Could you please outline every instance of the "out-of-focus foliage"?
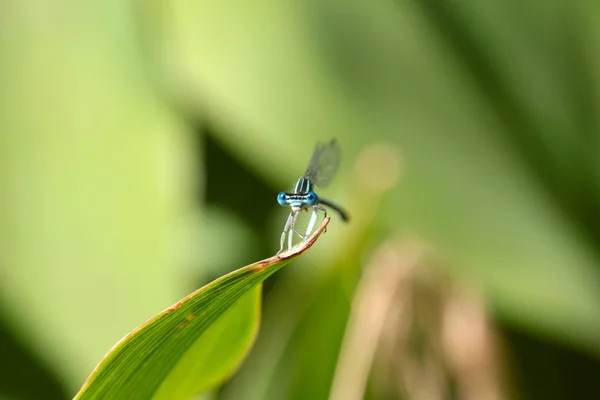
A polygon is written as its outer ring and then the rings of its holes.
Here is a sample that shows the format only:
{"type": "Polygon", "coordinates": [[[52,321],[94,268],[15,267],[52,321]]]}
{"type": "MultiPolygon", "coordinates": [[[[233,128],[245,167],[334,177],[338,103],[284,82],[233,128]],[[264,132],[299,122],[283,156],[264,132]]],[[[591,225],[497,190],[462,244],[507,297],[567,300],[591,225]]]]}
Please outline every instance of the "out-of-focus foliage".
{"type": "MultiPolygon", "coordinates": [[[[18,398],[60,398],[74,392],[105,352],[123,335],[182,296],[236,266],[275,252],[286,212],[276,209],[275,194],[291,185],[303,171],[316,141],[338,138],[344,157],[337,179],[323,194],[348,208],[353,219],[347,226],[334,218],[318,247],[294,268],[286,269],[266,284],[262,331],[247,363],[216,397],[231,399],[327,398],[343,377],[353,335],[369,335],[372,354],[358,354],[367,398],[419,397],[410,384],[459,386],[464,364],[457,363],[450,342],[471,350],[474,336],[496,357],[481,359],[478,369],[489,371],[504,396],[545,399],[600,395],[595,379],[600,373],[600,217],[600,46],[600,6],[591,1],[541,0],[492,2],[456,0],[339,1],[210,1],[144,2],[56,0],[48,3],[8,1],[0,4],[0,289],[1,337],[13,338],[2,350],[0,394],[18,398]],[[408,241],[421,243],[427,255],[413,266],[435,281],[423,283],[417,274],[404,282],[420,295],[384,298],[395,306],[378,308],[388,322],[379,329],[352,330],[361,307],[375,307],[360,296],[379,269],[375,256],[391,239],[401,249],[408,241]],[[431,321],[420,321],[398,311],[404,300],[414,312],[430,306],[431,321]],[[484,320],[480,336],[448,327],[469,325],[484,320]],[[458,319],[470,310],[485,310],[485,317],[458,319]],[[30,381],[47,382],[46,391],[34,392],[30,381]],[[389,321],[406,320],[407,328],[389,321]],[[30,360],[18,369],[16,360],[30,360]]],[[[396,259],[382,264],[405,265],[396,259]]]]}
{"type": "MultiPolygon", "coordinates": [[[[404,163],[403,182],[388,194],[373,223],[387,225],[388,230],[411,228],[435,237],[439,246],[452,253],[454,263],[483,285],[497,308],[516,320],[566,337],[599,351],[600,317],[596,306],[600,300],[596,250],[586,238],[590,236],[580,209],[575,206],[597,196],[598,171],[577,170],[597,167],[595,153],[582,152],[598,138],[593,125],[578,134],[572,115],[565,115],[571,98],[559,96],[564,79],[576,79],[555,64],[546,62],[542,56],[570,46],[569,34],[553,48],[527,55],[531,66],[510,56],[526,43],[518,37],[494,35],[493,22],[486,47],[478,29],[486,15],[492,22],[499,18],[492,5],[455,2],[342,3],[334,2],[310,2],[301,6],[274,2],[266,9],[241,2],[221,2],[209,5],[203,2],[180,2],[173,6],[172,17],[165,22],[170,64],[189,91],[213,100],[212,114],[232,136],[223,136],[231,146],[269,173],[274,161],[294,165],[284,148],[294,147],[294,157],[306,156],[317,138],[337,136],[351,157],[370,143],[384,141],[397,148],[404,163]],[[583,188],[566,194],[562,187],[568,177],[583,188]],[[569,175],[556,164],[562,161],[574,172],[569,175]],[[266,82],[260,91],[247,86],[266,82]],[[531,113],[519,103],[531,104],[531,113]],[[540,70],[547,70],[549,77],[541,76],[540,70]],[[532,81],[531,88],[518,83],[532,81]]],[[[360,193],[371,192],[368,173],[377,174],[388,166],[376,164],[376,153],[346,187],[353,209],[366,206],[360,193]]],[[[542,15],[531,12],[532,21],[516,27],[534,31],[534,26],[574,17],[575,6],[555,3],[542,15]]],[[[295,169],[301,172],[303,157],[295,169]]]]}

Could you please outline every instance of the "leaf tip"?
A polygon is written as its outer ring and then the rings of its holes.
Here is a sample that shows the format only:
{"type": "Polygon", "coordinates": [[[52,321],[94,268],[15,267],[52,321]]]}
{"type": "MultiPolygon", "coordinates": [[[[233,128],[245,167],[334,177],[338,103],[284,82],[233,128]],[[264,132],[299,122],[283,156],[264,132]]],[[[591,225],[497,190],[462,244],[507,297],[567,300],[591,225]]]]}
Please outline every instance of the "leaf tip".
{"type": "Polygon", "coordinates": [[[259,273],[269,266],[278,262],[294,258],[302,254],[314,245],[316,241],[325,230],[330,220],[330,217],[326,217],[321,224],[310,237],[289,251],[279,254],[258,262],[254,264],[253,273],[259,273]]]}

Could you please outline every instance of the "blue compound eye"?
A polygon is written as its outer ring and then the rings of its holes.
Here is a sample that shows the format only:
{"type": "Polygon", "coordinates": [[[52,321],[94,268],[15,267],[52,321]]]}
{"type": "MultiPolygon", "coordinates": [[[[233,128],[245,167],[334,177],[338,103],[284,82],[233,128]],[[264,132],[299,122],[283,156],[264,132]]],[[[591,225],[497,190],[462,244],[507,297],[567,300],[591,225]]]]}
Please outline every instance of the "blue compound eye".
{"type": "Polygon", "coordinates": [[[316,193],[311,191],[306,196],[306,203],[311,206],[316,204],[318,201],[318,197],[316,193]]]}
{"type": "Polygon", "coordinates": [[[282,206],[286,206],[287,204],[287,197],[285,192],[282,192],[278,194],[277,199],[278,203],[282,206]]]}

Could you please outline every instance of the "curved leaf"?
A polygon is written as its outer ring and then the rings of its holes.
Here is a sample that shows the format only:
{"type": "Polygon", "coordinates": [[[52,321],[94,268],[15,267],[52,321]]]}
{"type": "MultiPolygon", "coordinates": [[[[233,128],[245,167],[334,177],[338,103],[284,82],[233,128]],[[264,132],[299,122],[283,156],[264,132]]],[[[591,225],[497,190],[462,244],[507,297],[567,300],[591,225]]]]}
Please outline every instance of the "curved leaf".
{"type": "Polygon", "coordinates": [[[327,226],[330,218],[326,218],[313,235],[290,252],[275,256],[241,268],[210,283],[154,317],[133,331],[114,346],[99,364],[84,384],[75,399],[117,398],[138,399],[162,398],[183,399],[217,384],[228,376],[240,362],[249,347],[256,332],[260,284],[269,276],[311,247],[327,226]],[[235,337],[231,332],[239,332],[235,337]]]}

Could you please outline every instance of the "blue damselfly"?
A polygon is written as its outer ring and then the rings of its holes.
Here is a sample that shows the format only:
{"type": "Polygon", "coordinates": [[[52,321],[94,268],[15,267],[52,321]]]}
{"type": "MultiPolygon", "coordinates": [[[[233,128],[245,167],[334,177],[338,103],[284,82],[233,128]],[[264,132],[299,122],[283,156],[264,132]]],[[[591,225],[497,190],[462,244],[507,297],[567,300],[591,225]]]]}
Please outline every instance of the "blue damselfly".
{"type": "Polygon", "coordinates": [[[278,203],[282,206],[289,206],[291,210],[280,239],[280,249],[277,255],[283,251],[286,234],[288,237],[288,251],[293,246],[293,233],[297,234],[302,240],[306,240],[311,233],[315,225],[317,217],[317,210],[324,211],[324,217],[328,216],[326,207],[336,211],[340,216],[343,221],[348,221],[348,215],[344,210],[329,201],[318,196],[313,190],[315,186],[322,188],[326,187],[330,183],[338,169],[340,158],[340,150],[339,145],[334,138],[329,143],[323,144],[317,144],[305,173],[297,182],[292,192],[281,192],[277,197],[278,203]],[[305,235],[302,235],[295,230],[295,223],[300,212],[312,210],[312,214],[307,227],[305,235]]]}

